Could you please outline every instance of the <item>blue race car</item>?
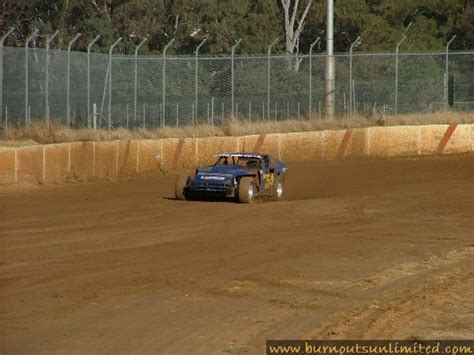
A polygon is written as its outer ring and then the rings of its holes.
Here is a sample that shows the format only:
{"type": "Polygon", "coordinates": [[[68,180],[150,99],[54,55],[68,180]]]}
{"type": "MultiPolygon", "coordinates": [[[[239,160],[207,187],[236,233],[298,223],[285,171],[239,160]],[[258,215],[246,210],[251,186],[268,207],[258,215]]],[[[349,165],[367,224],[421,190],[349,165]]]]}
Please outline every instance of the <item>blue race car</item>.
{"type": "Polygon", "coordinates": [[[199,167],[192,176],[182,175],[176,180],[175,191],[175,197],[180,200],[189,199],[196,197],[234,197],[243,203],[250,203],[258,196],[266,196],[270,197],[274,200],[281,200],[283,196],[284,176],[287,169],[286,165],[268,154],[248,153],[220,153],[214,156],[217,160],[213,165],[204,167],[199,167]]]}

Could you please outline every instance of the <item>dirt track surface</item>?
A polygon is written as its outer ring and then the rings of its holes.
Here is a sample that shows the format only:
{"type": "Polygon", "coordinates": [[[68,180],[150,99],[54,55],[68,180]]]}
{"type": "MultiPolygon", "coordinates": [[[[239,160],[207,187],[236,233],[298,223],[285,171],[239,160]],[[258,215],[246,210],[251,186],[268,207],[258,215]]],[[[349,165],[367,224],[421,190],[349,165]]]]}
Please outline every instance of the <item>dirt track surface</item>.
{"type": "Polygon", "coordinates": [[[474,239],[473,235],[474,161],[472,156],[381,161],[338,162],[304,165],[290,163],[285,201],[242,205],[230,202],[185,202],[173,200],[173,176],[165,176],[113,183],[83,184],[20,190],[0,189],[0,353],[44,352],[227,353],[263,353],[266,339],[319,338],[471,338],[474,333],[474,239]]]}

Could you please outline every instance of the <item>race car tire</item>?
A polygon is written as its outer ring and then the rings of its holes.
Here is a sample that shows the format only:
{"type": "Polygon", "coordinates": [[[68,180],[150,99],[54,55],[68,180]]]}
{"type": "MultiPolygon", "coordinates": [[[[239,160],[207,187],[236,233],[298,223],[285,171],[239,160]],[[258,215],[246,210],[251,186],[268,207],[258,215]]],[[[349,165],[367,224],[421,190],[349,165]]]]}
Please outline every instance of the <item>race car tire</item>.
{"type": "Polygon", "coordinates": [[[272,200],[277,201],[278,201],[282,200],[283,196],[284,186],[283,182],[281,178],[276,178],[274,182],[272,194],[272,200]]]}
{"type": "Polygon", "coordinates": [[[189,176],[185,175],[179,175],[176,180],[175,185],[175,198],[179,200],[185,200],[186,198],[185,194],[184,189],[188,182],[189,176]]]}
{"type": "Polygon", "coordinates": [[[250,203],[254,200],[255,196],[255,185],[252,178],[250,177],[242,177],[240,180],[239,184],[238,195],[239,201],[242,203],[250,203]]]}

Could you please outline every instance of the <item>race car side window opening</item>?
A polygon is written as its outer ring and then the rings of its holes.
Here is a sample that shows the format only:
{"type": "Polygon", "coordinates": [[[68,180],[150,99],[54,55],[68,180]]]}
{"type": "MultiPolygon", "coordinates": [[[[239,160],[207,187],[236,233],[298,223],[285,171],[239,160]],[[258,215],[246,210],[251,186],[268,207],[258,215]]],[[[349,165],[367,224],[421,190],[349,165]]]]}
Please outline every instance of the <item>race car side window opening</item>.
{"type": "Polygon", "coordinates": [[[270,157],[270,165],[271,167],[276,169],[279,168],[279,164],[278,160],[272,157],[270,157]]]}
{"type": "Polygon", "coordinates": [[[265,156],[264,161],[264,166],[265,170],[268,170],[270,167],[270,158],[267,156],[265,156]]]}
{"type": "Polygon", "coordinates": [[[240,157],[237,162],[238,165],[242,167],[255,168],[259,168],[260,170],[260,160],[256,158],[254,158],[240,157]]]}
{"type": "Polygon", "coordinates": [[[214,165],[216,166],[221,165],[238,165],[242,167],[256,168],[260,169],[262,165],[260,159],[256,158],[243,157],[231,156],[222,156],[217,159],[217,160],[214,165]]]}
{"type": "Polygon", "coordinates": [[[222,156],[220,157],[219,157],[214,165],[235,165],[236,163],[236,157],[232,156],[222,156]]]}

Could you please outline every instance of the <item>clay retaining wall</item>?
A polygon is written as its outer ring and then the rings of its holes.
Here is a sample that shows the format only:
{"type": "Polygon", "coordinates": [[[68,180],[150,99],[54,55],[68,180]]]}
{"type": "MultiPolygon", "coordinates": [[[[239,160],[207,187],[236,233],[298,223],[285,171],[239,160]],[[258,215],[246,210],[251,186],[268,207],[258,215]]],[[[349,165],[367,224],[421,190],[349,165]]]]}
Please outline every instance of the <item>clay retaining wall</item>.
{"type": "Polygon", "coordinates": [[[235,137],[179,138],[152,140],[130,140],[99,142],[78,142],[10,148],[0,148],[0,184],[61,182],[67,179],[87,180],[129,176],[157,171],[178,171],[209,162],[213,154],[224,151],[266,152],[285,161],[298,162],[351,159],[403,157],[410,156],[469,153],[474,151],[474,124],[445,125],[375,127],[356,129],[278,134],[266,134],[235,137]]]}

